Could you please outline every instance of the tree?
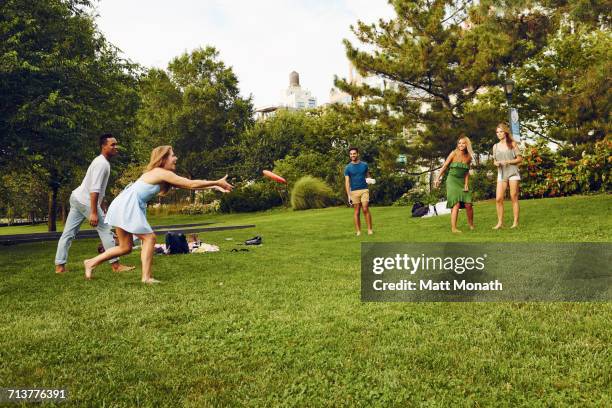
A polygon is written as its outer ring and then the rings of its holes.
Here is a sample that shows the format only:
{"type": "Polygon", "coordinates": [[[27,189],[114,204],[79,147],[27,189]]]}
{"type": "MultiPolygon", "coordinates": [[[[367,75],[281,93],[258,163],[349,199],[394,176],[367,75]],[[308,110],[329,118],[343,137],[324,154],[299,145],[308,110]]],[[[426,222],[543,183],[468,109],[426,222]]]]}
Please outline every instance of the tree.
{"type": "Polygon", "coordinates": [[[206,47],[181,55],[170,62],[167,71],[155,69],[150,70],[141,82],[139,87],[142,103],[138,115],[139,140],[138,144],[141,157],[145,160],[152,148],[158,145],[172,145],[179,159],[178,164],[179,170],[185,172],[189,178],[207,178],[216,177],[219,167],[226,167],[238,158],[232,152],[239,136],[252,121],[252,99],[239,96],[238,80],[232,69],[219,60],[219,52],[213,47],[206,47]]]}
{"type": "Polygon", "coordinates": [[[477,145],[485,145],[499,119],[504,117],[500,105],[503,100],[500,87],[514,67],[520,66],[544,47],[546,34],[550,29],[550,17],[527,1],[506,2],[489,0],[473,1],[441,0],[392,0],[396,16],[388,21],[381,20],[376,24],[359,23],[351,29],[367,49],[359,50],[349,40],[344,41],[348,58],[362,75],[375,76],[385,79],[388,86],[376,87],[336,79],[336,85],[359,101],[352,107],[365,119],[376,119],[398,132],[408,134],[411,144],[408,154],[430,167],[453,148],[459,135],[464,133],[470,136],[477,145]]]}
{"type": "Polygon", "coordinates": [[[242,135],[239,147],[240,163],[231,173],[236,174],[244,180],[252,180],[260,178],[262,169],[273,169],[287,179],[290,188],[301,176],[310,175],[323,179],[338,193],[338,197],[345,197],[343,168],[348,162],[348,148],[354,146],[359,148],[362,160],[368,162],[372,174],[376,177],[390,174],[398,170],[396,166],[397,154],[388,154],[395,151],[396,147],[392,142],[393,135],[387,128],[378,124],[366,122],[334,109],[323,108],[307,111],[298,111],[280,110],[272,117],[264,121],[259,121],[242,135]]]}
{"type": "Polygon", "coordinates": [[[136,66],[119,58],[117,51],[97,30],[92,18],[86,13],[91,2],[84,0],[44,0],[33,2],[22,0],[4,1],[0,6],[0,93],[2,100],[0,107],[0,133],[3,137],[0,165],[4,169],[18,168],[22,171],[29,171],[49,188],[48,218],[50,232],[55,230],[57,195],[61,185],[74,184],[75,167],[83,167],[97,150],[97,136],[104,131],[122,133],[131,128],[137,101],[135,86],[136,66]]]}
{"type": "Polygon", "coordinates": [[[609,134],[609,118],[612,101],[612,92],[608,84],[612,73],[612,40],[610,28],[609,2],[595,0],[589,2],[575,1],[543,1],[543,6],[549,6],[548,13],[554,16],[556,30],[550,34],[547,46],[514,72],[519,91],[514,101],[522,113],[523,126],[545,139],[568,147],[581,153],[577,146],[586,144],[590,145],[609,134]]]}
{"type": "Polygon", "coordinates": [[[303,154],[314,153],[327,156],[337,163],[341,163],[348,159],[348,146],[358,146],[363,153],[362,158],[368,162],[378,157],[381,150],[387,147],[385,141],[392,137],[384,127],[353,119],[328,108],[308,111],[293,111],[281,110],[273,117],[257,123],[242,134],[239,147],[241,160],[236,172],[243,178],[251,179],[259,176],[262,170],[272,168],[277,160],[281,160],[288,156],[297,157],[303,154]]]}
{"type": "Polygon", "coordinates": [[[262,170],[273,168],[274,162],[288,155],[296,156],[302,151],[306,142],[313,133],[310,117],[304,112],[292,112],[279,110],[276,115],[265,121],[260,121],[251,126],[241,135],[239,147],[240,163],[234,168],[234,173],[247,180],[259,177],[262,170]]]}

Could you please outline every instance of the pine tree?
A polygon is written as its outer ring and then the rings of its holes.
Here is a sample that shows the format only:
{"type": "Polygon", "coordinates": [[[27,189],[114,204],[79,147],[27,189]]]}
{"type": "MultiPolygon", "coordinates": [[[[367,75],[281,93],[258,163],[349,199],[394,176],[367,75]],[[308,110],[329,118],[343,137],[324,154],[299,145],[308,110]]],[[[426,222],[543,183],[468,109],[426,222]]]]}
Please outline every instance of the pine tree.
{"type": "Polygon", "coordinates": [[[363,118],[374,118],[410,136],[410,156],[430,166],[454,148],[458,136],[463,133],[471,137],[477,150],[488,151],[494,142],[495,124],[506,117],[502,85],[513,70],[538,53],[545,45],[546,35],[551,29],[551,18],[527,1],[508,2],[487,0],[477,1],[437,0],[392,0],[391,4],[397,16],[387,21],[379,20],[377,24],[358,23],[351,29],[365,48],[360,49],[347,40],[344,41],[348,58],[363,76],[379,76],[394,85],[381,89],[337,79],[335,84],[359,101],[352,106],[363,118]]]}

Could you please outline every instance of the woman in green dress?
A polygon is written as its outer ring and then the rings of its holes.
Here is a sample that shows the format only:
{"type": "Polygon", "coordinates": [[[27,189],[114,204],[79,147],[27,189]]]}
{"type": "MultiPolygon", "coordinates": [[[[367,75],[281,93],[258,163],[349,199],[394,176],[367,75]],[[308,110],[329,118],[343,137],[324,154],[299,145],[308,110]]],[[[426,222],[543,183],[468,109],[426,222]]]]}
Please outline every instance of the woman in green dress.
{"type": "Polygon", "coordinates": [[[446,180],[447,198],[447,208],[451,208],[451,232],[456,233],[462,232],[457,227],[458,212],[460,208],[465,208],[467,213],[469,229],[474,230],[472,199],[472,195],[469,189],[469,170],[473,155],[471,143],[468,137],[462,136],[458,140],[456,149],[450,153],[439,173],[435,181],[436,188],[440,185],[440,181],[445,171],[449,168],[449,173],[446,180]]]}

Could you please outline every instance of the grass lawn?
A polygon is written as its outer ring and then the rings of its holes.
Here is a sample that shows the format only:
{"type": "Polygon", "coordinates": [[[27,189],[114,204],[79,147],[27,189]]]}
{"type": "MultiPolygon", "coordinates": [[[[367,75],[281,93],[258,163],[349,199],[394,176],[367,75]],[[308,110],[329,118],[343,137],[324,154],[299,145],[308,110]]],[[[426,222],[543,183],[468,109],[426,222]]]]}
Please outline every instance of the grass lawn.
{"type": "MultiPolygon", "coordinates": [[[[68,275],[53,274],[54,242],[0,247],[0,346],[0,387],[69,388],[69,405],[88,406],[361,406],[605,406],[610,404],[611,375],[612,305],[608,303],[361,303],[360,298],[360,241],[508,242],[612,241],[612,195],[522,201],[521,229],[491,231],[496,219],[493,201],[475,205],[476,231],[468,232],[463,211],[460,216],[461,235],[451,235],[449,216],[411,220],[408,207],[372,208],[376,235],[355,237],[352,231],[352,209],[342,208],[297,212],[278,210],[263,213],[202,217],[154,217],[152,225],[213,221],[223,225],[255,223],[254,229],[199,234],[202,240],[221,246],[219,253],[155,257],[154,276],[164,282],[151,287],[140,284],[140,270],[117,275],[104,265],[97,268],[93,282],[83,280],[82,260],[94,253],[98,240],[75,240],[71,249],[68,275]],[[241,240],[262,234],[265,244],[246,252],[230,252],[241,240]]],[[[138,251],[122,259],[125,264],[139,264],[138,251]]],[[[31,232],[34,227],[20,227],[0,234],[31,232]]],[[[506,203],[508,226],[510,206],[506,203]]]]}

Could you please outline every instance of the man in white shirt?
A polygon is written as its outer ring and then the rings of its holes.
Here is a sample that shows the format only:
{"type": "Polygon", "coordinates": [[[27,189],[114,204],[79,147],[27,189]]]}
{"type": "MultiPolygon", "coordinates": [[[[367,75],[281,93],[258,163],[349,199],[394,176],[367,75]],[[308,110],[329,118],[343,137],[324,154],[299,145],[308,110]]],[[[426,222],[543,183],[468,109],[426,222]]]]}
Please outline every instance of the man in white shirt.
{"type": "MultiPolygon", "coordinates": [[[[99,139],[101,154],[92,161],[80,186],[73,191],[70,198],[70,211],[65,224],[62,235],[59,241],[55,259],[55,273],[64,273],[66,269],[65,265],[67,261],[69,248],[78,231],[83,220],[87,218],[91,226],[96,228],[105,249],[111,248],[115,246],[114,238],[110,226],[104,222],[104,213],[100,206],[104,197],[110,173],[110,159],[118,154],[118,147],[117,140],[110,134],[104,134],[99,139]]],[[[118,259],[110,260],[113,271],[118,272],[128,271],[135,268],[120,264],[118,259]]]]}

